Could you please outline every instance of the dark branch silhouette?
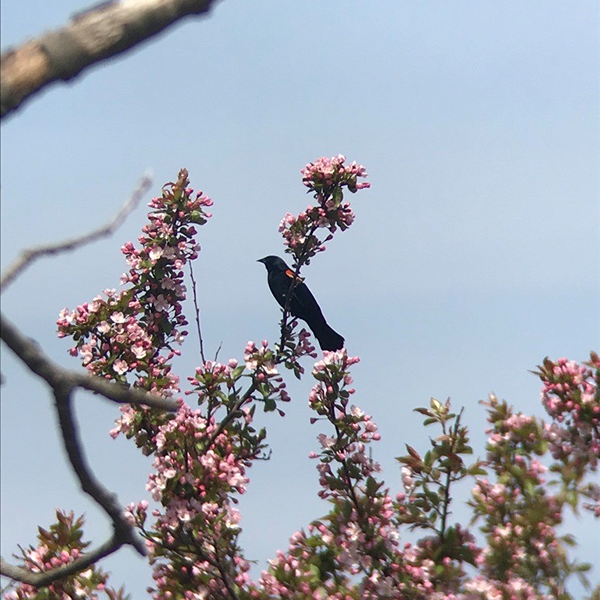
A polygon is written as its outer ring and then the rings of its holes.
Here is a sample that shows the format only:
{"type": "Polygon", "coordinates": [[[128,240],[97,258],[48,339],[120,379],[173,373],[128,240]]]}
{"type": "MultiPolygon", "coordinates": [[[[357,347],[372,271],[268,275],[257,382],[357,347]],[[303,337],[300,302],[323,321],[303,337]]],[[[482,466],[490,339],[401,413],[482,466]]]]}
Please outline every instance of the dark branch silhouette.
{"type": "Polygon", "coordinates": [[[114,533],[110,540],[71,563],[42,573],[35,573],[0,560],[0,574],[37,587],[47,585],[61,578],[78,573],[126,544],[133,546],[140,554],[145,555],[144,545],[124,516],[115,494],[111,493],[94,475],[86,461],[72,406],[72,394],[78,388],[88,389],[116,402],[142,405],[165,410],[177,410],[177,401],[151,394],[139,389],[131,388],[83,373],[66,370],[49,359],[34,340],[27,337],[0,313],[0,335],[2,340],[31,371],[46,381],[53,391],[64,445],[70,462],[84,492],[91,496],[112,519],[114,533]]]}
{"type": "Polygon", "coordinates": [[[140,389],[127,387],[89,374],[65,369],[50,359],[35,341],[27,337],[13,324],[0,313],[0,335],[2,340],[29,369],[48,383],[55,393],[62,393],[66,390],[70,392],[78,387],[95,392],[112,401],[123,404],[144,405],[153,408],[171,411],[177,410],[178,406],[177,401],[152,394],[140,389]]]}
{"type": "Polygon", "coordinates": [[[72,576],[87,569],[103,558],[113,553],[121,548],[125,542],[119,539],[118,535],[115,533],[110,540],[83,555],[69,564],[58,567],[51,570],[37,573],[25,568],[10,564],[0,557],[0,574],[11,579],[39,588],[49,585],[55,581],[62,578],[72,576]]]}

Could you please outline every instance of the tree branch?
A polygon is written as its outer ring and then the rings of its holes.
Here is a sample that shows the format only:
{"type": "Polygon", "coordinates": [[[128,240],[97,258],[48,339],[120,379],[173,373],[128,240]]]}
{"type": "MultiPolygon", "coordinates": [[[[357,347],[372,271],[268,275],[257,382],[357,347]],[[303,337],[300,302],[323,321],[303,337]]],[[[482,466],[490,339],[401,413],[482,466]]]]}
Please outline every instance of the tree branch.
{"type": "Polygon", "coordinates": [[[96,392],[116,402],[144,405],[165,410],[176,410],[179,405],[176,401],[150,394],[142,390],[130,388],[89,375],[66,370],[53,362],[45,355],[37,343],[24,335],[0,313],[0,337],[31,371],[46,381],[52,389],[64,444],[69,460],[83,491],[92,497],[111,518],[114,532],[112,538],[94,550],[66,565],[41,573],[36,573],[0,560],[0,574],[37,587],[43,587],[61,578],[74,575],[84,570],[102,558],[116,551],[126,544],[133,546],[140,554],[145,555],[146,551],[142,540],[137,536],[133,527],[125,518],[116,496],[112,493],[95,477],[86,460],[72,406],[72,393],[78,387],[96,392]]]}
{"type": "Polygon", "coordinates": [[[79,480],[82,490],[89,495],[102,507],[112,520],[114,533],[110,540],[68,564],[39,573],[10,564],[0,558],[0,574],[38,588],[46,586],[59,579],[74,575],[86,569],[101,559],[118,550],[125,544],[131,545],[142,555],[146,554],[144,543],[136,534],[133,526],[125,518],[122,508],[117,501],[116,495],[110,492],[93,474],[87,463],[72,406],[72,391],[67,382],[63,382],[62,388],[55,390],[56,408],[65,448],[70,462],[79,480]]]}
{"type": "Polygon", "coordinates": [[[207,363],[206,362],[201,326],[200,313],[197,291],[197,286],[193,270],[192,261],[189,261],[189,266],[190,276],[192,284],[193,300],[194,307],[195,311],[195,318],[199,344],[200,356],[203,364],[207,363]]]}
{"type": "Polygon", "coordinates": [[[77,424],[73,414],[72,401],[72,392],[66,387],[55,391],[56,408],[65,448],[72,467],[79,480],[82,490],[89,495],[102,507],[112,520],[114,529],[114,538],[122,544],[128,544],[134,547],[143,557],[146,553],[145,548],[141,539],[136,536],[133,526],[125,519],[122,508],[117,501],[116,494],[110,492],[93,474],[86,460],[77,424]]]}
{"type": "Polygon", "coordinates": [[[92,551],[88,552],[70,563],[47,571],[37,573],[24,568],[9,563],[0,557],[0,574],[13,580],[28,584],[38,588],[46,586],[57,580],[65,577],[72,576],[85,570],[100,560],[120,549],[124,543],[115,533],[112,538],[92,551]]]}
{"type": "Polygon", "coordinates": [[[103,397],[118,403],[140,405],[170,411],[176,411],[179,405],[176,400],[161,397],[136,388],[129,388],[123,385],[111,382],[95,376],[64,369],[49,358],[35,341],[27,337],[0,312],[0,337],[14,353],[30,370],[48,383],[55,393],[66,390],[70,392],[78,387],[101,394],[103,397]]]}
{"type": "Polygon", "coordinates": [[[140,181],[137,187],[114,218],[107,224],[86,234],[56,243],[34,247],[23,250],[15,262],[8,267],[0,282],[0,293],[4,291],[29,265],[42,256],[49,256],[76,249],[84,245],[110,235],[122,224],[129,214],[133,211],[152,184],[151,174],[146,173],[140,181]]]}
{"type": "Polygon", "coordinates": [[[5,52],[1,55],[0,82],[1,92],[0,119],[19,108],[24,101],[55,81],[69,81],[89,67],[126,51],[157,34],[184,17],[208,12],[215,0],[115,0],[106,2],[74,15],[67,25],[5,52]]]}

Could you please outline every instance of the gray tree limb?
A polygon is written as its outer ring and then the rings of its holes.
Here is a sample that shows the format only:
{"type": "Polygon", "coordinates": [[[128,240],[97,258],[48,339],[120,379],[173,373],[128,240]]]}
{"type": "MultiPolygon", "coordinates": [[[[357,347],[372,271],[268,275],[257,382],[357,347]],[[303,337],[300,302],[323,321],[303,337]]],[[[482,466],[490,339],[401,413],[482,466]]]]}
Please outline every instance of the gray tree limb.
{"type": "Polygon", "coordinates": [[[66,26],[45,34],[14,49],[7,50],[0,58],[0,119],[19,109],[23,102],[51,83],[58,81],[69,81],[91,66],[122,53],[150,38],[187,16],[205,14],[216,0],[115,0],[99,4],[73,16],[66,26]]]}
{"type": "Polygon", "coordinates": [[[140,389],[127,387],[83,372],[73,371],[65,369],[50,359],[35,341],[27,337],[0,312],[0,337],[19,359],[34,373],[47,382],[55,394],[69,392],[79,387],[99,394],[108,399],[118,403],[125,404],[143,405],[154,408],[170,411],[175,411],[178,407],[177,401],[152,394],[140,389]]]}
{"type": "Polygon", "coordinates": [[[126,520],[116,495],[108,490],[94,475],[86,460],[76,420],[73,413],[72,394],[78,387],[96,392],[115,402],[149,406],[165,410],[177,410],[177,401],[160,397],[135,388],[130,388],[89,375],[64,369],[49,359],[43,352],[37,343],[23,334],[0,313],[0,337],[31,371],[46,381],[52,389],[63,441],[68,458],[84,492],[91,496],[103,509],[112,520],[113,536],[108,541],[69,564],[41,573],[36,573],[0,560],[0,574],[37,587],[43,587],[61,578],[81,572],[102,558],[116,551],[126,544],[131,545],[142,555],[146,553],[144,545],[131,524],[126,520]]]}
{"type": "Polygon", "coordinates": [[[113,553],[118,550],[123,546],[124,542],[118,539],[116,533],[112,538],[103,544],[81,556],[72,562],[51,570],[37,573],[24,568],[9,563],[0,557],[0,574],[11,579],[39,588],[49,585],[55,581],[64,577],[72,576],[87,569],[103,558],[113,553]]]}

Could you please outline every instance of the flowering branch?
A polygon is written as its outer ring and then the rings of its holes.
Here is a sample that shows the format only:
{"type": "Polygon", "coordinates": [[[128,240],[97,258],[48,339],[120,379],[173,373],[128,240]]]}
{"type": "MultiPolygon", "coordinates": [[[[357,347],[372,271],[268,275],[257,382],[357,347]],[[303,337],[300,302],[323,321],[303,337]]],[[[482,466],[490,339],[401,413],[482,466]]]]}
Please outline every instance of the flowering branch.
{"type": "Polygon", "coordinates": [[[37,588],[45,587],[61,579],[73,576],[84,571],[99,561],[120,549],[125,543],[116,533],[112,538],[103,544],[76,559],[61,566],[38,572],[11,564],[0,558],[0,573],[1,575],[31,586],[37,588]]]}
{"type": "Polygon", "coordinates": [[[106,585],[108,576],[95,563],[120,548],[122,543],[116,535],[104,544],[93,550],[82,553],[91,544],[82,540],[83,516],[75,520],[73,512],[68,514],[56,510],[57,522],[46,529],[39,527],[38,538],[41,544],[36,548],[30,546],[27,550],[21,549],[21,557],[26,568],[10,565],[0,558],[0,571],[2,575],[22,583],[15,591],[6,594],[6,600],[23,600],[36,598],[98,598],[94,591],[104,591],[111,600],[126,600],[123,590],[116,591],[106,585]],[[39,594],[39,588],[48,588],[39,594]]]}
{"type": "MultiPolygon", "coordinates": [[[[202,410],[194,410],[181,401],[175,417],[167,418],[154,412],[126,407],[111,434],[133,437],[146,454],[153,454],[155,471],[149,477],[148,488],[163,508],[154,511],[155,522],[147,526],[146,502],[130,505],[126,513],[129,523],[137,526],[146,540],[151,563],[155,565],[156,597],[167,597],[185,589],[227,589],[227,598],[238,598],[236,590],[248,568],[237,544],[239,515],[232,505],[236,501],[233,495],[244,491],[246,469],[252,461],[262,458],[264,431],[256,432],[251,425],[254,408],[244,406],[261,398],[266,410],[275,410],[277,399],[286,400],[285,386],[274,368],[272,353],[264,343],[260,349],[250,343],[246,349],[245,359],[251,381],[244,394],[239,385],[245,369],[232,360],[227,366],[205,360],[190,380],[202,410]]],[[[63,310],[58,321],[59,335],[77,341],[70,354],[79,355],[90,372],[121,382],[132,376],[132,385],[166,395],[173,395],[179,391],[179,379],[171,373],[171,359],[180,352],[174,348],[188,333],[180,328],[188,324],[181,309],[186,290],[183,281],[183,266],[198,256],[194,224],[204,224],[211,215],[203,210],[213,202],[199,192],[193,199],[186,170],[182,169],[176,182],[165,185],[162,197],[151,200],[150,223],[143,228],[141,249],[128,242],[122,249],[131,268],[121,280],[130,287],[121,292],[105,290],[106,299],[99,296],[71,311],[63,310]]]]}
{"type": "Polygon", "coordinates": [[[583,481],[587,471],[597,471],[600,460],[600,358],[597,353],[591,352],[590,361],[581,364],[562,358],[555,362],[546,358],[541,366],[534,373],[538,375],[544,384],[541,396],[542,403],[553,421],[544,427],[544,436],[557,463],[551,469],[560,475],[563,487],[560,493],[560,498],[575,507],[580,493],[595,500],[595,505],[583,505],[600,516],[600,488],[597,484],[583,485],[583,481]]]}
{"type": "Polygon", "coordinates": [[[283,360],[288,368],[294,371],[298,378],[304,369],[298,364],[298,358],[304,354],[313,355],[314,348],[309,347],[306,333],[300,333],[299,345],[294,344],[292,335],[296,322],[293,318],[290,323],[289,305],[295,288],[301,280],[300,272],[304,265],[308,265],[317,253],[325,251],[327,242],[331,240],[338,228],[342,231],[346,230],[354,220],[355,216],[348,201],[343,201],[344,187],[352,193],[370,187],[370,183],[357,181],[367,176],[365,167],[354,162],[346,165],[346,159],[342,154],[331,158],[321,157],[301,170],[303,184],[313,196],[316,201],[316,206],[309,205],[306,210],[296,216],[287,213],[279,226],[286,247],[285,252],[291,255],[293,259],[292,268],[294,275],[291,282],[282,316],[280,341],[277,347],[277,365],[283,360]],[[316,234],[321,228],[327,232],[324,237],[316,234]]]}

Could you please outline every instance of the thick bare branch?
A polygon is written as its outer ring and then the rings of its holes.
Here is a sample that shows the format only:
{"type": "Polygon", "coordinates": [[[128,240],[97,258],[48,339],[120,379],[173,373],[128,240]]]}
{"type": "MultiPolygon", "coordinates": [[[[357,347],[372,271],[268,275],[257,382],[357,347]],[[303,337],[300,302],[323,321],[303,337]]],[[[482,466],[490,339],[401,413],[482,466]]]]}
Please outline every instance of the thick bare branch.
{"type": "Polygon", "coordinates": [[[146,554],[144,544],[136,535],[132,525],[124,518],[123,509],[119,504],[116,495],[110,492],[95,476],[89,467],[83,450],[83,446],[76,421],[74,417],[72,405],[72,392],[68,389],[55,390],[55,403],[64,444],[67,455],[83,491],[89,495],[102,507],[112,520],[114,529],[114,535],[120,542],[131,545],[142,555],[146,554]]]}
{"type": "Polygon", "coordinates": [[[107,224],[86,234],[52,244],[43,245],[23,250],[15,262],[4,273],[0,282],[0,293],[5,291],[8,286],[31,264],[37,259],[43,256],[48,256],[74,250],[82,246],[114,233],[139,203],[141,199],[149,189],[152,183],[152,176],[147,172],[140,181],[137,187],[114,218],[107,224]]]}
{"type": "Polygon", "coordinates": [[[151,394],[140,389],[126,387],[120,384],[107,381],[98,377],[65,369],[51,360],[34,340],[26,336],[2,314],[0,314],[0,337],[22,362],[34,373],[46,381],[54,391],[72,390],[78,387],[99,393],[106,398],[115,402],[146,406],[169,411],[176,411],[179,405],[177,401],[151,394]]]}
{"type": "Polygon", "coordinates": [[[186,16],[206,13],[216,0],[116,0],[102,3],[74,16],[65,27],[50,32],[15,49],[10,49],[2,54],[0,79],[1,93],[0,119],[19,108],[24,101],[51,83],[62,80],[67,82],[89,67],[126,51],[160,32],[186,16]]]}
{"type": "Polygon", "coordinates": [[[46,381],[52,389],[64,445],[70,462],[84,492],[91,496],[105,511],[112,520],[114,533],[110,540],[71,563],[43,573],[34,573],[0,560],[0,574],[37,587],[42,587],[63,577],[76,574],[126,544],[133,546],[140,554],[146,554],[144,545],[124,516],[115,494],[111,493],[94,475],[86,461],[76,421],[73,414],[72,399],[73,391],[78,387],[97,392],[107,398],[118,402],[149,406],[167,410],[177,410],[177,401],[156,396],[138,389],[132,389],[89,375],[65,370],[47,357],[37,343],[24,335],[2,315],[0,315],[0,334],[2,339],[31,371],[46,381]]]}

